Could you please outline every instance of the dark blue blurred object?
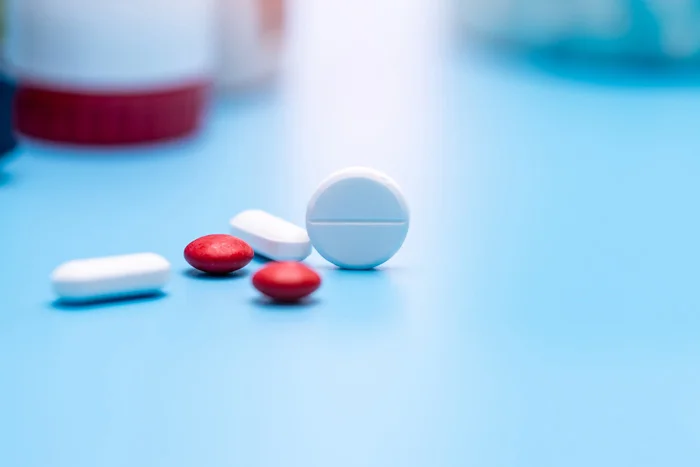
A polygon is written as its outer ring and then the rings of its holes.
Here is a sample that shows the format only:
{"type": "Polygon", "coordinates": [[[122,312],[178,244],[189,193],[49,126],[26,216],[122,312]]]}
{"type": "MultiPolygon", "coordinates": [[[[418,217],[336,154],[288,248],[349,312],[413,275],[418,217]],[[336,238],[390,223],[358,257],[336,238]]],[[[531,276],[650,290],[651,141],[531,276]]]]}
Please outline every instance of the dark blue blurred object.
{"type": "Polygon", "coordinates": [[[561,56],[581,57],[594,61],[600,60],[636,64],[668,65],[685,64],[696,66],[700,59],[700,0],[466,0],[456,0],[460,19],[466,31],[521,50],[551,53],[561,56]]]}
{"type": "Polygon", "coordinates": [[[12,81],[3,75],[0,79],[0,161],[16,147],[16,140],[14,135],[13,126],[12,109],[15,86],[12,81]]]}

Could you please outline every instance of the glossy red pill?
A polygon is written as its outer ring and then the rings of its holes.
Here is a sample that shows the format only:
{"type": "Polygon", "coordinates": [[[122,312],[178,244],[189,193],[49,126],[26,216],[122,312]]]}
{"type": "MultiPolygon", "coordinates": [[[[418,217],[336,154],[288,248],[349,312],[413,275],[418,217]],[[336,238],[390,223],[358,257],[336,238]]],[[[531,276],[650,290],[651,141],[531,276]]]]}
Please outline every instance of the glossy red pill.
{"type": "Polygon", "coordinates": [[[294,302],[308,296],[317,290],[321,284],[321,278],[314,270],[302,263],[296,262],[272,262],[262,268],[253,275],[252,281],[255,288],[265,295],[277,301],[286,302],[294,302]]]}
{"type": "Polygon", "coordinates": [[[187,262],[193,267],[201,271],[211,274],[227,274],[238,270],[250,263],[254,256],[254,252],[251,246],[244,241],[234,236],[223,234],[214,234],[201,237],[188,244],[184,251],[184,256],[187,262]]]}

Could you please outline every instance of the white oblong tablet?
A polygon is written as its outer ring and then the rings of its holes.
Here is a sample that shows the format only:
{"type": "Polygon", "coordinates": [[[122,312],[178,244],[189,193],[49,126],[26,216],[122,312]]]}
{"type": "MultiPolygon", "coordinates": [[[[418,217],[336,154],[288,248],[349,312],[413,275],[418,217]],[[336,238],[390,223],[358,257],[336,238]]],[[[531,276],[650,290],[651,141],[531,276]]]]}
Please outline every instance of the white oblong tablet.
{"type": "Polygon", "coordinates": [[[230,221],[231,231],[233,235],[247,242],[253,249],[256,254],[277,261],[302,261],[311,254],[311,245],[309,237],[304,229],[287,221],[260,210],[247,210],[237,215],[230,221]]]}
{"type": "Polygon", "coordinates": [[[153,253],[140,253],[127,255],[75,260],[64,263],[54,270],[51,276],[51,281],[56,294],[64,300],[75,301],[83,301],[98,300],[143,295],[160,291],[168,281],[170,270],[170,263],[163,257],[153,253]]]}
{"type": "Polygon", "coordinates": [[[401,247],[406,237],[409,226],[409,210],[405,199],[399,187],[391,178],[376,170],[360,167],[351,167],[332,174],[320,186],[312,197],[307,208],[306,227],[313,246],[324,258],[341,268],[350,269],[369,269],[379,266],[395,255],[401,247]]]}

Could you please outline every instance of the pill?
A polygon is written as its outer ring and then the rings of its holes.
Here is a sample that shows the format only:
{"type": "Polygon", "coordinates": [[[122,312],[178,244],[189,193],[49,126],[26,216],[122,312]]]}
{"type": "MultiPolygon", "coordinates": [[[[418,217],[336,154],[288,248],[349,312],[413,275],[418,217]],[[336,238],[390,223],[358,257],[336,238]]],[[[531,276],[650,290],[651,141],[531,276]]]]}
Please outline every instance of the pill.
{"type": "Polygon", "coordinates": [[[170,271],[170,264],[165,258],[153,253],[141,253],[125,255],[75,260],[69,261],[56,268],[51,275],[51,281],[56,294],[61,298],[67,301],[87,301],[145,295],[158,292],[164,287],[168,280],[170,271]]]}
{"type": "Polygon", "coordinates": [[[306,223],[307,231],[313,246],[325,259],[341,268],[350,269],[371,269],[384,263],[394,256],[401,247],[406,237],[409,226],[409,210],[405,199],[398,185],[391,179],[382,173],[372,169],[359,167],[352,167],[334,173],[323,181],[312,197],[307,208],[306,223]]]}
{"type": "Polygon", "coordinates": [[[211,274],[227,274],[238,270],[248,265],[253,258],[254,252],[251,246],[244,241],[231,235],[221,234],[214,234],[201,237],[193,241],[187,245],[184,251],[184,256],[187,262],[193,267],[201,271],[211,274]]]}
{"type": "Polygon", "coordinates": [[[252,279],[254,287],[262,293],[275,301],[286,302],[292,302],[300,300],[308,296],[317,290],[321,284],[321,278],[314,270],[302,263],[296,262],[273,262],[265,266],[255,273],[252,279]]]}
{"type": "Polygon", "coordinates": [[[236,215],[230,222],[233,235],[246,241],[254,250],[260,256],[277,261],[300,261],[308,257],[311,253],[311,245],[308,235],[304,229],[287,221],[260,210],[247,210],[236,215]]]}

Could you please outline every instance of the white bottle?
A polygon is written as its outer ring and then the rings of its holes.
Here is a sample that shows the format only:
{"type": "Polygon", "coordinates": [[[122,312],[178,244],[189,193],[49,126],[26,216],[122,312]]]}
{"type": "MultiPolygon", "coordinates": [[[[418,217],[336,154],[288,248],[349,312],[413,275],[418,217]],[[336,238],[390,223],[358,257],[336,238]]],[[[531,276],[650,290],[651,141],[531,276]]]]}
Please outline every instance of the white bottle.
{"type": "Polygon", "coordinates": [[[122,144],[174,138],[190,133],[198,127],[205,102],[206,90],[212,81],[215,62],[215,20],[214,0],[8,0],[7,61],[19,84],[16,110],[18,130],[31,137],[80,144],[122,144]]]}
{"type": "Polygon", "coordinates": [[[219,67],[217,75],[218,88],[228,91],[241,89],[256,85],[274,77],[279,67],[282,52],[285,15],[285,0],[218,0],[219,58],[219,67]]]}

